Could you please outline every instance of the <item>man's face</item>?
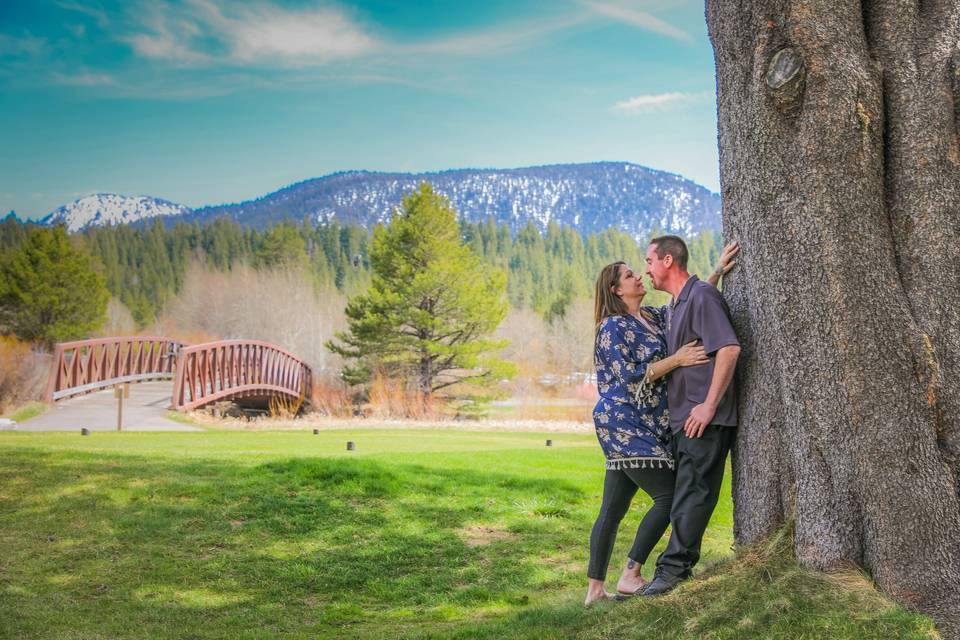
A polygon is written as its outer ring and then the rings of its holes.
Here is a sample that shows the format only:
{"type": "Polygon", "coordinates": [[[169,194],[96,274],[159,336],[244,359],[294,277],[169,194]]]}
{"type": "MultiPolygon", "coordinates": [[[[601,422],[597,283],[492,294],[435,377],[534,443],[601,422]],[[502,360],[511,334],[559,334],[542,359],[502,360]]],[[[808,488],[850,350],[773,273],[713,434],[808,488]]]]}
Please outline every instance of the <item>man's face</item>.
{"type": "Polygon", "coordinates": [[[646,265],[646,273],[650,278],[655,289],[663,291],[669,266],[673,258],[668,254],[662,259],[657,256],[657,245],[651,244],[648,248],[645,259],[646,265]]]}

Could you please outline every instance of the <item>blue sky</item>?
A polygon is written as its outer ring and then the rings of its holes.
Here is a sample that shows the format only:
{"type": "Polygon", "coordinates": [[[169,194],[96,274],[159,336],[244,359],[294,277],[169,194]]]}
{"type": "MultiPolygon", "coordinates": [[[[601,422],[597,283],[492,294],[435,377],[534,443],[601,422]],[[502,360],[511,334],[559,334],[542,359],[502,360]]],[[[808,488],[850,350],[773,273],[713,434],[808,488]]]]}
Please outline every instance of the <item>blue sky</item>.
{"type": "Polygon", "coordinates": [[[514,167],[553,163],[625,160],[682,174],[716,191],[718,187],[713,59],[704,21],[702,0],[519,0],[449,1],[377,0],[366,2],[174,0],[66,0],[36,1],[0,0],[0,210],[35,218],[88,193],[103,192],[162,197],[191,207],[256,198],[287,184],[341,170],[427,171],[466,167],[514,167]]]}

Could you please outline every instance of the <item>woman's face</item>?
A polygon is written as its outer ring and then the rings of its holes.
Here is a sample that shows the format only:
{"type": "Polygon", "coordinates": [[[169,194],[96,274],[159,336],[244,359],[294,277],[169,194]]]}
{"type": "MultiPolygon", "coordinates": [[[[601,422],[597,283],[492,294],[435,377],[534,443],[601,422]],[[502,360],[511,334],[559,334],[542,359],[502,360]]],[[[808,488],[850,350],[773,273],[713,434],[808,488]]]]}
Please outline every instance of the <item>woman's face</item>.
{"type": "Polygon", "coordinates": [[[634,298],[642,298],[646,293],[640,274],[636,273],[626,264],[619,265],[619,283],[613,292],[618,296],[625,299],[634,298]]]}

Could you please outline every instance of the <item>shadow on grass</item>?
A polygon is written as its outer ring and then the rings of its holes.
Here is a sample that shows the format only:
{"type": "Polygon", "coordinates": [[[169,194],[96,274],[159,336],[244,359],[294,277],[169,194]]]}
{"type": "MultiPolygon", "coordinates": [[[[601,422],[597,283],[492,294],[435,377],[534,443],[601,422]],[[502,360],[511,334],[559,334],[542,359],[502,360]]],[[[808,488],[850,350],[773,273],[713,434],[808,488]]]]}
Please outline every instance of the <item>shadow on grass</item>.
{"type": "Polygon", "coordinates": [[[0,474],[0,638],[453,638],[467,640],[510,638],[820,638],[935,638],[930,621],[893,606],[859,575],[827,577],[795,567],[788,533],[705,572],[667,597],[585,609],[580,603],[588,531],[597,506],[581,487],[560,477],[538,478],[480,470],[453,470],[401,462],[387,464],[369,459],[292,458],[255,466],[219,461],[157,460],[142,456],[33,450],[5,451],[0,474]]]}
{"type": "Polygon", "coordinates": [[[0,472],[0,540],[7,551],[0,565],[0,637],[149,637],[390,636],[395,624],[409,629],[412,622],[446,628],[450,621],[472,616],[474,611],[502,609],[527,602],[527,593],[543,587],[543,554],[585,555],[584,534],[595,509],[579,487],[563,480],[530,478],[488,471],[440,469],[418,465],[357,459],[295,458],[252,467],[215,461],[159,461],[140,456],[113,456],[23,450],[8,451],[0,472]],[[463,533],[475,525],[482,533],[479,539],[463,533]]]}

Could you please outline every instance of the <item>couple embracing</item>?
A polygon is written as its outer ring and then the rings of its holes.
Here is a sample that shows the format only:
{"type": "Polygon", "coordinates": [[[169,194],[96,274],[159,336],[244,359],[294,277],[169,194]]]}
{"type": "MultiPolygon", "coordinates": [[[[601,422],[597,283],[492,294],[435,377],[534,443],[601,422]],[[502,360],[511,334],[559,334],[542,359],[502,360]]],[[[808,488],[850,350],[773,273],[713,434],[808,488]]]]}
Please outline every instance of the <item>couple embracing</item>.
{"type": "Polygon", "coordinates": [[[726,246],[717,268],[705,283],[687,272],[688,250],[682,238],[667,235],[652,240],[646,254],[646,272],[656,289],[672,294],[672,302],[660,308],[641,306],[645,291],[640,274],[621,261],[603,268],[596,283],[596,317],[595,359],[600,397],[593,414],[598,438],[606,460],[602,505],[590,537],[589,582],[586,605],[602,599],[662,595],[692,575],[691,570],[699,559],[702,539],[720,492],[727,454],[735,437],[737,414],[732,380],[740,348],[730,320],[729,310],[716,286],[719,278],[733,267],[737,244],[726,246]],[[614,596],[603,587],[619,525],[637,491],[642,489],[654,502],[641,521],[614,596]],[[666,550],[658,557],[653,579],[648,583],[641,577],[641,568],[669,525],[673,526],[666,550]]]}

